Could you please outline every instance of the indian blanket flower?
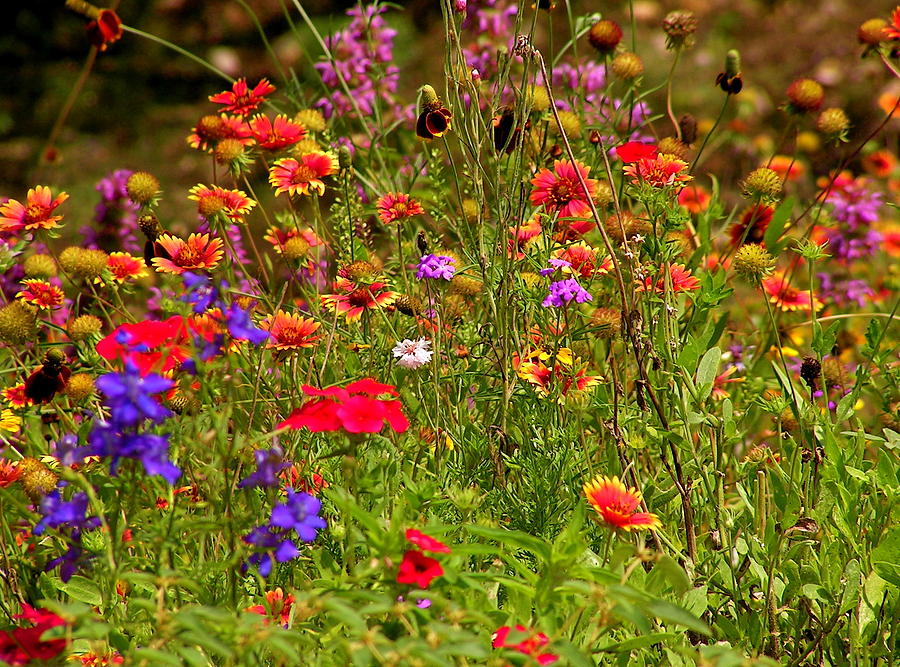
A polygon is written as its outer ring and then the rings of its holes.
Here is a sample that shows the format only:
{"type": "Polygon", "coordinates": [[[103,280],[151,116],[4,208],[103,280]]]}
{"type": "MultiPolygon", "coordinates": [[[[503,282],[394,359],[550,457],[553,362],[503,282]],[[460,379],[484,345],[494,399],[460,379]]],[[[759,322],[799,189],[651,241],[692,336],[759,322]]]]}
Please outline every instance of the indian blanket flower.
{"type": "Polygon", "coordinates": [[[584,303],[592,300],[593,298],[590,293],[581,286],[576,278],[570,278],[550,283],[549,292],[542,303],[542,307],[555,307],[560,308],[564,307],[574,300],[577,303],[584,303]]]}
{"type": "Polygon", "coordinates": [[[261,79],[253,88],[249,87],[245,78],[239,78],[232,86],[231,90],[224,91],[209,97],[210,102],[223,105],[220,111],[235,114],[239,116],[246,116],[257,109],[265,100],[266,96],[274,92],[276,88],[265,78],[261,79]]]}
{"type": "Polygon", "coordinates": [[[252,146],[255,142],[250,129],[246,122],[239,116],[232,116],[224,113],[219,115],[209,115],[202,117],[187,139],[189,145],[196,149],[212,153],[220,141],[226,139],[232,139],[244,146],[252,146]]]}
{"type": "Polygon", "coordinates": [[[9,387],[3,389],[1,393],[4,400],[8,402],[12,406],[16,408],[28,407],[34,403],[25,394],[25,383],[19,383],[19,384],[9,387]]]}
{"type": "Polygon", "coordinates": [[[336,288],[346,290],[342,292],[321,296],[322,304],[347,318],[348,322],[360,318],[363,312],[371,309],[382,308],[387,306],[394,302],[398,293],[388,290],[385,283],[377,281],[368,285],[356,286],[350,281],[343,279],[335,281],[336,288]]]}
{"type": "Polygon", "coordinates": [[[265,319],[261,324],[262,329],[268,332],[270,337],[267,347],[279,350],[293,350],[314,347],[321,336],[316,333],[320,327],[320,323],[310,318],[303,317],[297,313],[287,313],[279,309],[276,314],[265,319]]]}
{"type": "Polygon", "coordinates": [[[130,281],[136,280],[147,275],[148,271],[145,261],[142,257],[136,257],[126,252],[114,252],[109,254],[107,261],[107,267],[114,281],[121,284],[130,281]]]}
{"type": "Polygon", "coordinates": [[[779,307],[782,311],[791,312],[799,311],[810,312],[812,306],[817,313],[823,306],[822,302],[816,297],[811,300],[809,290],[800,290],[790,285],[786,277],[781,273],[776,273],[762,280],[762,285],[771,303],[779,307]]]}
{"type": "Polygon", "coordinates": [[[569,266],[562,268],[563,272],[570,272],[577,277],[589,279],[596,276],[608,274],[613,267],[609,257],[600,262],[598,250],[585,242],[579,242],[553,252],[554,257],[549,260],[552,264],[554,259],[566,262],[569,266]]]}
{"type": "Polygon", "coordinates": [[[345,386],[320,389],[307,385],[301,385],[303,393],[313,398],[294,410],[290,417],[279,424],[277,428],[299,429],[304,427],[313,432],[334,431],[343,430],[350,433],[378,433],[386,424],[395,432],[405,432],[410,424],[401,409],[401,404],[395,386],[375,382],[372,378],[365,378],[345,386]],[[393,398],[380,398],[384,394],[393,398]]]}
{"type": "Polygon", "coordinates": [[[430,362],[434,351],[430,349],[430,341],[424,338],[414,340],[406,339],[396,344],[392,350],[393,356],[398,359],[397,364],[402,367],[413,370],[418,368],[430,362]]]}
{"type": "Polygon", "coordinates": [[[165,234],[157,238],[156,243],[164,249],[169,257],[154,257],[151,261],[158,272],[169,273],[179,275],[186,271],[205,270],[211,270],[218,265],[224,254],[223,240],[216,238],[211,238],[209,234],[202,234],[192,233],[187,241],[171,235],[165,234]]]}
{"type": "Polygon", "coordinates": [[[269,623],[269,619],[276,620],[285,628],[288,628],[292,609],[295,599],[293,595],[285,595],[281,587],[265,592],[265,604],[252,605],[244,609],[245,611],[261,615],[266,617],[265,623],[269,623]]]}
{"type": "Polygon", "coordinates": [[[396,581],[402,584],[411,584],[423,589],[427,588],[435,578],[444,574],[443,568],[437,560],[425,555],[420,550],[412,549],[405,552],[398,570],[396,581]]]}
{"type": "Polygon", "coordinates": [[[764,246],[765,233],[774,215],[774,207],[759,203],[750,207],[743,212],[739,220],[729,227],[729,235],[732,246],[736,248],[744,244],[756,244],[764,246]]]}
{"type": "Polygon", "coordinates": [[[338,169],[337,159],[333,156],[320,151],[315,151],[302,155],[299,160],[294,158],[284,158],[275,162],[269,173],[269,182],[274,187],[276,196],[286,191],[289,195],[322,195],[325,190],[325,184],[322,179],[336,173],[338,169]]]}
{"type": "Polygon", "coordinates": [[[307,130],[302,124],[290,119],[285,115],[279,114],[273,120],[261,114],[253,117],[248,123],[252,133],[259,147],[268,150],[279,150],[293,145],[304,139],[307,135],[307,130]]]}
{"type": "Polygon", "coordinates": [[[627,531],[640,530],[644,529],[653,530],[657,529],[661,524],[658,518],[655,514],[644,512],[635,512],[642,502],[642,494],[634,488],[628,488],[616,477],[609,478],[605,476],[598,475],[592,480],[584,484],[583,491],[588,501],[598,513],[604,522],[610,527],[627,531]]]}
{"type": "Polygon", "coordinates": [[[538,216],[534,216],[521,225],[509,227],[510,238],[508,244],[508,253],[510,257],[519,260],[526,258],[525,252],[532,243],[539,237],[542,232],[542,227],[538,216]]]}
{"type": "Polygon", "coordinates": [[[549,643],[549,638],[545,634],[526,627],[522,625],[516,625],[515,627],[503,626],[497,629],[492,636],[492,648],[505,648],[513,650],[531,657],[540,665],[550,665],[559,659],[557,655],[550,653],[542,653],[541,649],[549,643]]]}
{"type": "Polygon", "coordinates": [[[891,21],[883,28],[883,33],[889,40],[896,41],[900,40],[900,5],[893,10],[891,17],[891,21]]]}
{"type": "Polygon", "coordinates": [[[23,624],[9,631],[0,631],[0,659],[4,664],[16,666],[35,664],[35,661],[50,661],[60,655],[66,648],[68,641],[65,637],[43,640],[43,636],[48,630],[67,624],[63,618],[45,608],[34,608],[24,603],[22,603],[23,613],[14,615],[13,619],[21,619],[27,622],[27,626],[23,624]]]}
{"type": "Polygon", "coordinates": [[[65,296],[62,290],[59,286],[52,284],[48,281],[36,279],[26,279],[21,282],[22,290],[17,293],[15,297],[25,302],[45,310],[58,308],[62,306],[64,302],[65,296]]]}
{"type": "Polygon", "coordinates": [[[304,542],[311,542],[315,540],[319,531],[325,528],[327,524],[319,515],[321,508],[321,501],[314,496],[289,489],[286,502],[273,507],[268,524],[257,526],[241,539],[255,548],[255,553],[250,556],[242,568],[245,572],[251,565],[257,567],[262,577],[268,577],[272,570],[275,562],[285,563],[299,556],[300,552],[291,533],[304,542]]]}
{"type": "Polygon", "coordinates": [[[598,182],[594,179],[587,178],[591,168],[579,162],[555,161],[553,170],[542,168],[531,182],[534,187],[530,197],[531,204],[542,207],[550,214],[557,214],[560,218],[573,217],[584,217],[590,215],[591,211],[588,201],[597,194],[598,182]],[[587,191],[582,187],[578,177],[579,173],[587,185],[587,191]]]}
{"type": "Polygon", "coordinates": [[[188,199],[198,202],[198,211],[200,215],[207,219],[221,213],[226,216],[233,222],[242,224],[246,215],[256,206],[256,202],[248,197],[243,191],[225,189],[218,186],[209,186],[198,184],[190,189],[188,199]]]}
{"type": "Polygon", "coordinates": [[[422,256],[417,266],[416,278],[420,280],[425,279],[442,279],[448,281],[452,279],[455,273],[455,258],[449,256],[430,254],[422,256]]]}
{"type": "Polygon", "coordinates": [[[40,185],[29,189],[24,204],[14,199],[10,199],[0,207],[0,232],[18,233],[22,231],[32,231],[42,229],[50,229],[60,226],[56,224],[62,219],[63,215],[54,215],[55,209],[61,204],[68,199],[69,195],[63,191],[53,199],[51,188],[40,185]]]}
{"type": "Polygon", "coordinates": [[[674,293],[697,290],[700,286],[700,282],[683,264],[669,265],[668,276],[664,270],[655,278],[651,276],[647,277],[634,288],[639,292],[652,291],[659,295],[664,295],[667,291],[674,293]]]}
{"type": "Polygon", "coordinates": [[[652,157],[644,157],[626,165],[623,170],[626,175],[630,177],[632,183],[638,185],[646,183],[654,188],[675,187],[680,188],[693,179],[691,175],[687,173],[688,164],[674,155],[665,153],[659,153],[652,157]]]}
{"type": "Polygon", "coordinates": [[[518,377],[533,386],[540,396],[547,396],[558,389],[560,401],[572,391],[583,391],[599,383],[602,377],[589,375],[569,348],[560,348],[553,356],[542,349],[534,350],[526,354],[522,361],[514,354],[513,365],[518,377]]]}
{"type": "Polygon", "coordinates": [[[698,214],[704,211],[709,207],[712,198],[709,192],[701,186],[695,184],[686,187],[681,190],[678,196],[678,202],[681,207],[693,214],[698,214]]]}
{"type": "Polygon", "coordinates": [[[401,221],[414,216],[423,214],[424,210],[417,200],[404,193],[391,193],[389,192],[378,199],[376,203],[376,207],[379,217],[384,224],[398,223],[401,221]]]}

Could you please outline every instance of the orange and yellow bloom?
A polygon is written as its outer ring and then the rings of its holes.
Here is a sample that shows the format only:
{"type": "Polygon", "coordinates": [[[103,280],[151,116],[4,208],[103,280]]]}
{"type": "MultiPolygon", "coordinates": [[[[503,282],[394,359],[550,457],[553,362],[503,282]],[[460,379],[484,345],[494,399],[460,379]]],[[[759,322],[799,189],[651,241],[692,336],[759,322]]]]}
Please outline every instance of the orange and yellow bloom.
{"type": "Polygon", "coordinates": [[[321,336],[315,333],[320,327],[320,323],[308,318],[303,317],[296,313],[289,314],[279,309],[276,314],[263,320],[260,327],[269,332],[270,338],[266,347],[279,350],[293,350],[313,347],[321,336]]]}
{"type": "Polygon", "coordinates": [[[224,105],[220,110],[226,112],[244,116],[257,109],[261,103],[265,101],[265,96],[273,93],[277,89],[264,77],[251,89],[248,85],[245,78],[241,78],[234,82],[231,90],[227,90],[211,96],[207,99],[211,102],[224,105]]]}
{"type": "Polygon", "coordinates": [[[21,282],[22,290],[16,294],[16,298],[42,309],[53,309],[58,308],[63,305],[65,295],[61,288],[47,281],[38,279],[26,279],[21,282]]]}
{"type": "Polygon", "coordinates": [[[317,151],[303,155],[299,160],[292,158],[284,158],[275,162],[269,173],[269,181],[274,188],[276,196],[286,191],[289,195],[309,195],[313,194],[320,195],[325,192],[325,184],[322,179],[337,172],[338,168],[337,159],[333,156],[323,152],[317,151]]]}
{"type": "Polygon", "coordinates": [[[321,296],[323,305],[346,317],[348,322],[360,318],[363,312],[367,310],[385,307],[394,302],[398,295],[392,291],[388,290],[385,283],[377,281],[367,285],[357,286],[351,281],[344,279],[337,279],[334,286],[339,290],[347,290],[338,293],[321,296]]]}
{"type": "Polygon", "coordinates": [[[407,218],[423,214],[424,210],[417,200],[404,193],[391,193],[389,192],[377,200],[376,207],[379,217],[384,224],[397,223],[407,218]]]}
{"type": "Polygon", "coordinates": [[[215,268],[221,260],[224,254],[223,243],[220,238],[210,238],[209,234],[195,234],[190,235],[187,241],[167,234],[160,236],[156,242],[170,257],[154,257],[151,261],[158,272],[169,273],[180,275],[186,271],[203,270],[209,270],[215,268]]]}
{"type": "Polygon", "coordinates": [[[763,288],[769,297],[769,301],[783,311],[790,312],[799,311],[810,312],[812,306],[817,312],[823,308],[823,304],[816,296],[811,299],[809,290],[800,290],[790,285],[784,275],[780,273],[775,273],[762,281],[763,288]]]}
{"type": "Polygon", "coordinates": [[[0,207],[0,231],[14,233],[44,229],[51,229],[59,226],[58,222],[63,216],[54,214],[55,209],[69,197],[68,193],[62,192],[53,199],[50,187],[40,185],[29,190],[24,204],[12,198],[0,207]]]}
{"type": "Polygon", "coordinates": [[[687,172],[688,164],[674,155],[664,153],[660,153],[654,156],[642,158],[624,167],[624,173],[630,177],[633,184],[647,184],[655,188],[674,187],[679,189],[694,178],[687,172]]]}
{"type": "Polygon", "coordinates": [[[283,114],[277,115],[273,120],[264,115],[260,114],[253,117],[249,122],[250,129],[259,147],[268,150],[279,150],[296,144],[307,136],[307,130],[303,125],[292,120],[283,114]]]}
{"type": "Polygon", "coordinates": [[[244,222],[244,216],[250,212],[256,205],[255,201],[251,199],[241,190],[230,190],[215,186],[207,186],[200,183],[191,188],[188,198],[198,202],[198,211],[204,218],[209,218],[219,213],[225,214],[232,222],[240,223],[244,222]]]}
{"type": "Polygon", "coordinates": [[[628,488],[616,477],[609,478],[605,476],[598,475],[592,480],[584,484],[583,491],[588,501],[606,524],[614,529],[627,531],[642,530],[656,530],[661,524],[657,516],[647,512],[635,512],[642,502],[642,494],[634,488],[628,488]]]}
{"type": "Polygon", "coordinates": [[[136,280],[149,274],[147,268],[144,258],[137,257],[125,252],[112,252],[107,259],[107,266],[114,281],[120,283],[124,283],[131,280],[136,280]]]}

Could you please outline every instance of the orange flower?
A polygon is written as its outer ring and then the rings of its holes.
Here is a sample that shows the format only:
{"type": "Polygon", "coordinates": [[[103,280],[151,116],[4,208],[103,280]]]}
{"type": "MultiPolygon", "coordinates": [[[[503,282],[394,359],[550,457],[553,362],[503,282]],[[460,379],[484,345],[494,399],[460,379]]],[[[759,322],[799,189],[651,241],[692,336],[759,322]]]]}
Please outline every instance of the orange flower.
{"type": "Polygon", "coordinates": [[[245,611],[258,614],[267,617],[264,623],[268,624],[270,618],[274,619],[277,618],[283,627],[287,628],[290,620],[291,610],[295,600],[294,596],[289,594],[285,596],[282,588],[279,587],[274,590],[265,593],[266,605],[259,604],[246,607],[245,611]]]}
{"type": "Polygon", "coordinates": [[[383,223],[386,224],[397,222],[410,217],[423,214],[424,210],[417,200],[404,193],[390,193],[390,192],[380,197],[376,204],[376,208],[379,216],[383,223]]]}
{"type": "Polygon", "coordinates": [[[198,212],[207,219],[218,213],[224,213],[232,222],[239,223],[244,222],[244,216],[256,206],[256,202],[249,198],[242,190],[230,190],[215,186],[209,187],[202,184],[198,184],[191,188],[188,198],[198,202],[198,212]]]}
{"type": "MultiPolygon", "coordinates": [[[[147,267],[144,259],[140,257],[136,257],[126,252],[114,252],[109,255],[107,262],[107,266],[114,280],[119,283],[123,283],[129,280],[135,280],[147,275],[147,267]]],[[[98,277],[97,282],[101,282],[98,277]]]]}
{"type": "Polygon", "coordinates": [[[20,384],[3,389],[2,394],[3,398],[12,406],[18,408],[28,407],[34,403],[25,394],[25,383],[20,383],[20,384]]]}
{"type": "Polygon", "coordinates": [[[9,486],[21,477],[22,471],[16,463],[5,459],[0,459],[0,488],[4,488],[9,486]]]}
{"type": "Polygon", "coordinates": [[[186,140],[193,148],[209,152],[213,152],[217,144],[224,139],[234,139],[246,146],[252,146],[255,142],[251,130],[241,117],[224,114],[217,116],[211,115],[203,117],[186,140]]]}
{"type": "Polygon", "coordinates": [[[694,178],[687,173],[688,163],[671,154],[661,153],[653,157],[642,158],[624,167],[624,173],[631,177],[631,183],[636,184],[646,183],[655,188],[672,187],[681,188],[683,185],[694,178]]]}
{"type": "Polygon", "coordinates": [[[261,114],[253,117],[249,122],[250,129],[260,148],[271,150],[278,150],[295,144],[305,138],[307,134],[305,126],[289,119],[286,115],[281,114],[276,116],[274,120],[270,120],[267,116],[261,114]]]}
{"type": "Polygon", "coordinates": [[[283,254],[285,245],[291,238],[301,237],[306,241],[310,248],[323,245],[323,241],[318,237],[312,229],[308,227],[301,229],[292,228],[287,230],[272,226],[267,229],[263,239],[272,244],[274,251],[279,254],[283,254]]]}
{"type": "Polygon", "coordinates": [[[21,282],[23,289],[16,294],[16,298],[42,309],[54,309],[63,305],[65,295],[61,288],[44,280],[36,279],[26,279],[21,282]]]}
{"type": "MultiPolygon", "coordinates": [[[[669,266],[669,278],[672,293],[697,290],[700,286],[700,281],[692,275],[690,270],[685,269],[684,265],[677,264],[669,266]]],[[[648,277],[634,289],[639,292],[654,290],[656,294],[662,295],[666,293],[666,275],[661,275],[654,281],[653,277],[648,277]]]]}
{"type": "Polygon", "coordinates": [[[805,166],[794,158],[790,156],[782,155],[775,155],[771,159],[767,167],[774,171],[781,177],[782,181],[788,181],[793,182],[799,179],[805,174],[806,170],[805,166]]]}
{"type": "Polygon", "coordinates": [[[896,92],[887,91],[878,97],[878,106],[887,114],[892,118],[900,116],[900,95],[896,92]]]}
{"type": "Polygon", "coordinates": [[[324,193],[325,185],[321,179],[337,172],[338,167],[336,158],[326,153],[316,151],[303,155],[299,160],[292,158],[284,158],[275,162],[270,170],[269,181],[275,189],[276,196],[286,191],[289,195],[301,194],[306,195],[315,194],[320,195],[324,193]]]}
{"type": "Polygon", "coordinates": [[[215,268],[221,260],[224,254],[222,239],[215,238],[211,239],[209,234],[191,234],[186,242],[182,239],[166,234],[157,238],[157,244],[163,248],[169,257],[154,257],[151,261],[158,272],[170,273],[178,275],[191,270],[207,270],[215,268]]]}
{"type": "Polygon", "coordinates": [[[569,348],[560,348],[556,353],[552,366],[548,366],[545,362],[550,359],[551,355],[540,348],[525,355],[526,361],[520,361],[517,355],[513,355],[513,365],[518,377],[532,385],[541,396],[547,396],[558,387],[560,401],[571,391],[583,391],[599,383],[602,378],[598,376],[591,376],[586,374],[586,368],[575,369],[580,359],[574,358],[569,348]]]}
{"type": "Polygon", "coordinates": [[[869,173],[878,178],[887,178],[895,170],[897,163],[897,158],[888,149],[882,149],[873,152],[866,156],[862,161],[863,168],[869,173]]]}
{"type": "Polygon", "coordinates": [[[349,280],[337,280],[334,285],[339,289],[350,287],[351,291],[321,296],[322,303],[327,307],[334,309],[336,313],[345,315],[348,322],[360,318],[363,312],[370,309],[384,307],[391,304],[397,297],[397,293],[387,290],[385,283],[376,282],[353,289],[354,285],[349,280]]]}
{"type": "Polygon", "coordinates": [[[68,193],[62,192],[54,199],[49,187],[40,185],[28,190],[25,205],[12,198],[0,207],[0,231],[15,233],[40,229],[50,229],[58,227],[58,221],[62,219],[62,215],[53,215],[53,211],[69,197],[68,193]]]}
{"type": "Polygon", "coordinates": [[[661,524],[658,518],[655,514],[644,512],[635,512],[642,500],[642,494],[634,488],[627,488],[617,477],[609,478],[605,476],[598,475],[591,481],[584,484],[583,491],[588,501],[600,515],[603,521],[610,527],[627,531],[646,529],[655,531],[661,524]]]}
{"type": "MultiPolygon", "coordinates": [[[[810,294],[808,290],[800,290],[789,285],[783,274],[775,273],[762,281],[763,288],[768,295],[771,303],[778,306],[783,311],[791,312],[798,311],[810,312],[811,307],[810,294]]],[[[817,312],[824,306],[818,298],[814,298],[812,304],[817,312]]]]}
{"type": "Polygon", "coordinates": [[[695,184],[682,189],[678,196],[678,204],[692,214],[698,214],[704,211],[708,208],[711,201],[711,195],[701,186],[695,184]]]}
{"type": "Polygon", "coordinates": [[[597,196],[598,180],[587,178],[591,168],[577,161],[574,163],[567,161],[555,161],[553,171],[543,168],[530,182],[535,186],[529,199],[534,206],[542,206],[551,215],[555,213],[561,218],[572,217],[581,217],[590,215],[591,211],[588,199],[597,196]],[[587,191],[580,185],[579,173],[587,185],[587,191]]]}
{"type": "Polygon", "coordinates": [[[883,235],[883,248],[888,255],[892,257],[900,257],[900,225],[893,223],[880,226],[878,230],[883,235]]]}
{"type": "Polygon", "coordinates": [[[313,334],[320,328],[320,323],[309,318],[305,318],[296,313],[290,314],[279,309],[275,315],[265,318],[260,326],[271,334],[266,347],[281,350],[293,350],[313,347],[321,336],[313,334]]]}
{"type": "Polygon", "coordinates": [[[252,89],[248,86],[245,78],[241,78],[233,83],[231,91],[225,91],[209,97],[210,102],[224,105],[220,111],[236,114],[240,116],[245,116],[259,107],[266,95],[273,93],[277,89],[265,78],[261,79],[252,89]]]}
{"type": "Polygon", "coordinates": [[[892,11],[891,21],[882,29],[887,38],[891,40],[900,40],[900,6],[898,6],[892,11]]]}
{"type": "Polygon", "coordinates": [[[510,257],[519,260],[524,259],[525,255],[524,250],[541,234],[542,228],[538,216],[534,216],[522,225],[508,227],[511,237],[508,244],[508,252],[510,257]]]}
{"type": "Polygon", "coordinates": [[[731,225],[729,233],[733,248],[747,243],[765,245],[764,241],[765,233],[772,219],[774,212],[774,208],[763,204],[755,204],[744,211],[739,221],[731,225]]]}

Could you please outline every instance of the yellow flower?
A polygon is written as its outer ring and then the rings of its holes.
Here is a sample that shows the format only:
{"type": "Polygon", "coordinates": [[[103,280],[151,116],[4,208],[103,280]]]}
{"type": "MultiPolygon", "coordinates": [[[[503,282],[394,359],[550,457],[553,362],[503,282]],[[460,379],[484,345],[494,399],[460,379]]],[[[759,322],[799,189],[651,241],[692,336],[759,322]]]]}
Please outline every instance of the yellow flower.
{"type": "Polygon", "coordinates": [[[10,409],[4,409],[0,415],[0,429],[13,433],[17,433],[21,429],[22,419],[10,409]]]}

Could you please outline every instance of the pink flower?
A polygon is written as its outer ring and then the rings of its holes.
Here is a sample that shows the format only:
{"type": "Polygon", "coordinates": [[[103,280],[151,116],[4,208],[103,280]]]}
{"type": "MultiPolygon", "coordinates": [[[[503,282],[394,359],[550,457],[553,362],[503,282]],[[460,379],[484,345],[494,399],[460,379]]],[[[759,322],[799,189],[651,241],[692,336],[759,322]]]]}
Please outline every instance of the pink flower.
{"type": "Polygon", "coordinates": [[[598,181],[587,178],[591,168],[577,161],[574,164],[568,161],[555,161],[553,171],[543,168],[530,182],[535,186],[530,198],[532,205],[543,206],[549,214],[557,213],[560,218],[588,216],[591,211],[588,201],[597,194],[598,181]],[[579,173],[587,185],[587,191],[582,187],[578,177],[579,173]]]}

